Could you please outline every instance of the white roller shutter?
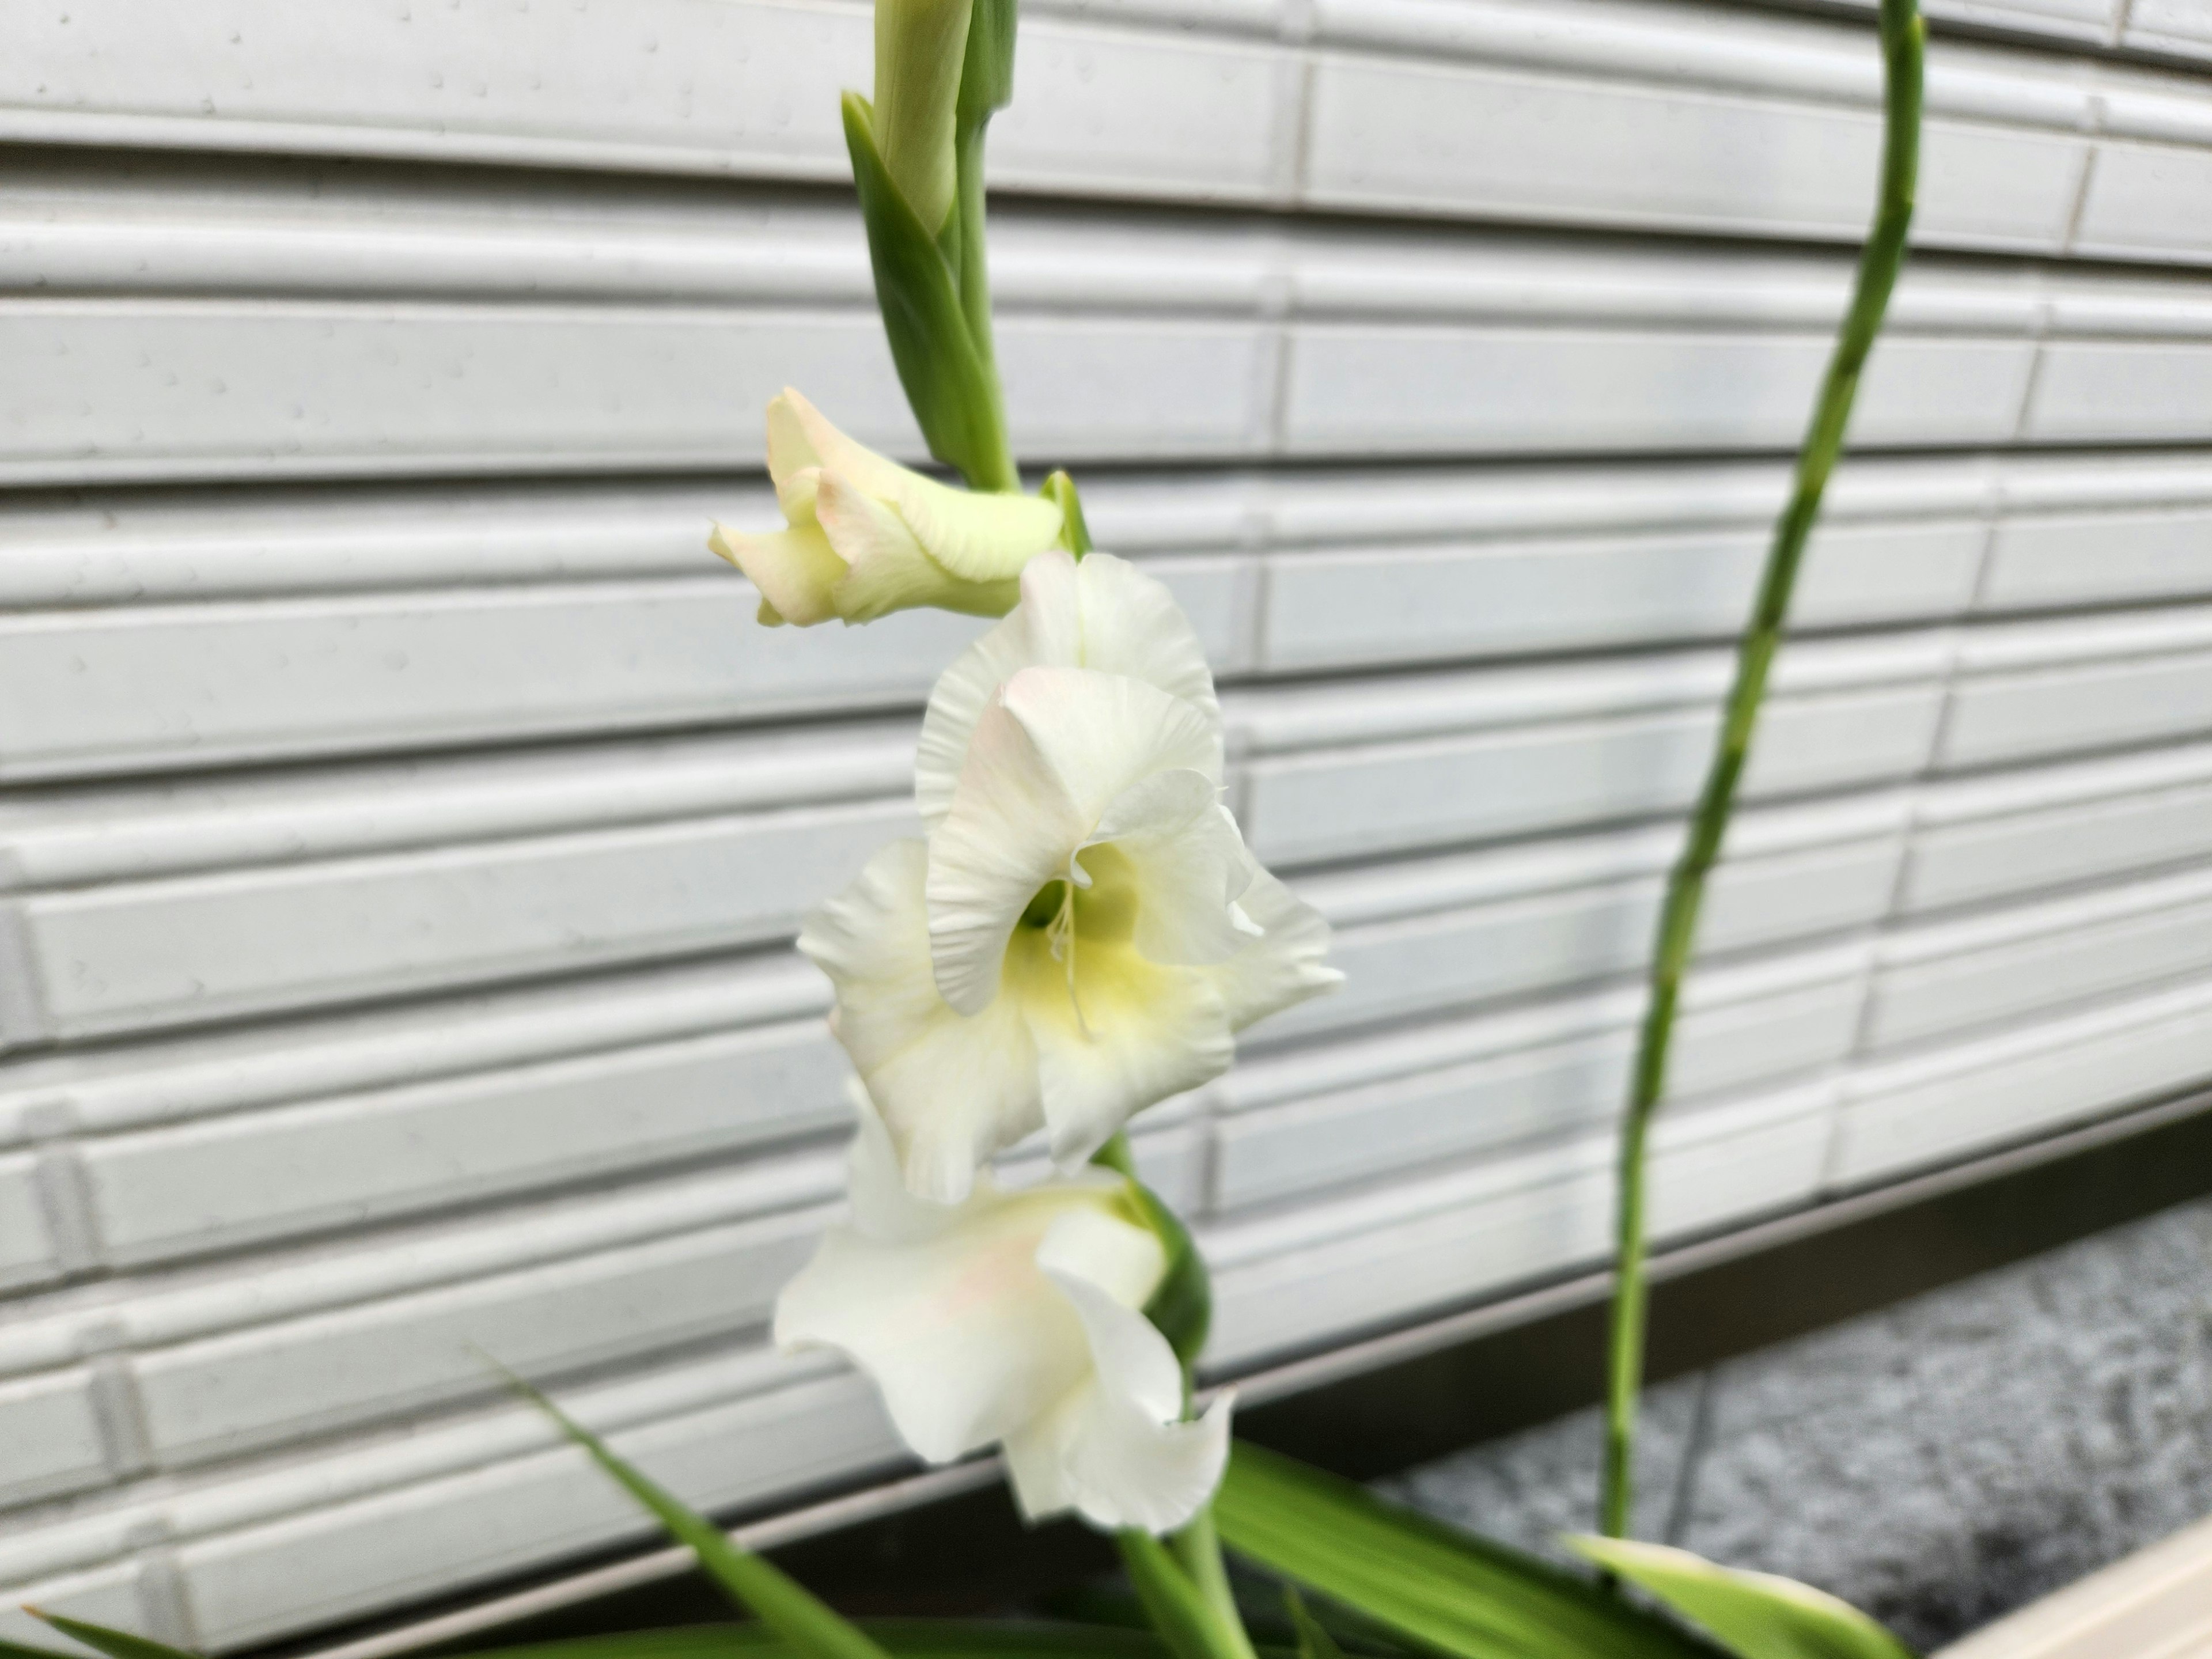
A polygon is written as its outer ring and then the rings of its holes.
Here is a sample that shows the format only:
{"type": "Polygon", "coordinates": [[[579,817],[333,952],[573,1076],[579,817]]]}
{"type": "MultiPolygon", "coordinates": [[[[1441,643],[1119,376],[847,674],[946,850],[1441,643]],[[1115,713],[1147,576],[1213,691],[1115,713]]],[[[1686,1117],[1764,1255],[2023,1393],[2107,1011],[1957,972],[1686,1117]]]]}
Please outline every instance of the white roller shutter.
{"type": "MultiPolygon", "coordinates": [[[[764,1313],[837,1198],[842,1060],[820,1024],[826,988],[787,945],[799,916],[902,825],[919,702],[975,623],[913,614],[860,631],[756,629],[750,590],[703,550],[708,517],[767,522],[760,409],[788,380],[869,441],[916,453],[873,308],[833,112],[869,70],[865,6],[732,0],[0,4],[0,1607],[26,1600],[222,1650],[299,1635],[645,1539],[631,1510],[486,1379],[473,1344],[549,1382],[697,1503],[763,1512],[900,1463],[866,1389],[830,1364],[766,1352],[764,1313]]],[[[1879,82],[1865,14],[1559,0],[1117,0],[1030,7],[1015,105],[994,134],[994,269],[1014,434],[1030,464],[1074,466],[1100,536],[1174,586],[1222,674],[1236,805],[1256,848],[1335,921],[1348,987],[1256,1032],[1237,1070],[1141,1121],[1139,1161],[1197,1223],[1215,1269],[1223,1374],[1591,1266],[1606,1248],[1611,1148],[1656,903],[1869,203],[1879,82]]],[[[1721,1230],[2212,1079],[2212,10],[2197,0],[1945,0],[1929,71],[1926,181],[1916,245],[1820,532],[1709,913],[1656,1157],[1661,1232],[1721,1230]]]]}

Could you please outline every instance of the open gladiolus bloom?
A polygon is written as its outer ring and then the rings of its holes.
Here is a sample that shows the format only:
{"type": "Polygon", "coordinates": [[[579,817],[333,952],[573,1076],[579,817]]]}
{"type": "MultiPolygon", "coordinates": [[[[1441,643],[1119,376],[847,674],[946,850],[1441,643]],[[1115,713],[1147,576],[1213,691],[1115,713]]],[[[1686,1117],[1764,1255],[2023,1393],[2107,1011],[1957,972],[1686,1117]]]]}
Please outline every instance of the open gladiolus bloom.
{"type": "Polygon", "coordinates": [[[1323,921],[1256,864],[1223,805],[1220,719],[1201,651],[1186,621],[1159,583],[1114,557],[1052,552],[1028,565],[1020,606],[945,672],[931,700],[917,771],[917,797],[929,835],[884,848],[847,891],[810,920],[799,943],[836,985],[834,1025],[884,1115],[914,1194],[941,1202],[958,1202],[981,1161],[1042,1127],[1064,1168],[1089,1157],[1140,1109],[1220,1073],[1232,1059],[1234,1031],[1334,983],[1323,921]]]}
{"type": "Polygon", "coordinates": [[[1018,1501],[1032,1520],[1073,1510],[1098,1526],[1166,1531],[1186,1522],[1218,1483],[1228,1449],[1229,1402],[1223,1398],[1200,1421],[1182,1422],[1183,1377],[1174,1352],[1140,1311],[1165,1273],[1164,1249],[1132,1206],[1123,1179],[1102,1170],[1025,1191],[1000,1192],[986,1173],[958,1206],[933,1205],[909,1196],[882,1121],[865,1103],[850,1158],[852,1220],[828,1234],[811,1263],[786,1288],[777,1308],[775,1337],[786,1346],[830,1346],[851,1356],[875,1380],[899,1433],[921,1456],[941,1463],[994,1443],[1003,1444],[1018,1501]]]}

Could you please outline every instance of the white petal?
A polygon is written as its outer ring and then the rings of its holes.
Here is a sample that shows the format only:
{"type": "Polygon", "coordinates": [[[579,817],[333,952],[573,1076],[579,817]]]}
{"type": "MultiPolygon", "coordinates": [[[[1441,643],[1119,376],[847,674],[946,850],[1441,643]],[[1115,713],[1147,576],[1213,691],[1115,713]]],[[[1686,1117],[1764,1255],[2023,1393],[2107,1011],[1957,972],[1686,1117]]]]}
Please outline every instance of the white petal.
{"type": "Polygon", "coordinates": [[[1123,855],[1134,882],[1137,902],[1133,944],[1144,957],[1153,963],[1188,965],[1224,962],[1243,951],[1258,930],[1236,905],[1258,867],[1244,848],[1231,816],[1218,805],[1217,787],[1201,773],[1182,770],[1156,773],[1139,782],[1109,806],[1092,839],[1112,845],[1123,855]]]}
{"type": "Polygon", "coordinates": [[[1034,630],[1047,616],[1033,604],[1041,574],[1056,568],[1072,572],[1074,565],[1065,552],[1042,554],[1025,568],[1019,582],[1024,599],[1011,612],[974,642],[940,675],[930,696],[917,746],[915,769],[916,803],[926,826],[933,830],[949,810],[975,725],[1006,681],[1020,670],[1044,660],[1034,630]]]}
{"type": "Polygon", "coordinates": [[[930,595],[946,583],[946,574],[933,562],[892,509],[844,475],[825,468],[820,472],[814,508],[830,544],[850,570],[850,580],[838,597],[839,609],[848,621],[867,621],[901,606],[927,603],[930,595]]]}
{"type": "Polygon", "coordinates": [[[825,468],[820,471],[814,507],[830,546],[850,568],[831,597],[836,611],[848,623],[864,623],[900,609],[932,606],[987,615],[1000,615],[1015,601],[1016,584],[978,585],[953,577],[926,553],[895,511],[839,473],[825,468]]]}
{"type": "Polygon", "coordinates": [[[1261,1018],[1342,984],[1343,974],[1324,963],[1329,939],[1329,927],[1318,913],[1295,896],[1271,873],[1255,865],[1251,883],[1240,898],[1240,908],[1264,933],[1229,961],[1207,971],[1220,991],[1231,1030],[1241,1030],[1261,1018]]]}
{"type": "Polygon", "coordinates": [[[743,571],[762,594],[762,621],[808,626],[824,621],[837,614],[834,592],[848,573],[820,528],[809,522],[766,534],[748,534],[716,524],[709,539],[709,549],[743,571]]]}
{"type": "Polygon", "coordinates": [[[998,994],[1008,935],[1043,884],[1060,875],[1090,826],[1012,711],[996,705],[977,723],[951,810],[930,838],[927,888],[929,943],[936,983],[946,1003],[964,1012],[981,1012],[998,994]]]}
{"type": "Polygon", "coordinates": [[[1091,828],[1099,823],[1110,805],[1140,780],[1157,772],[1178,769],[1196,771],[1218,781],[1218,738],[1210,720],[1200,708],[1136,678],[1096,671],[1041,666],[1024,670],[1010,678],[1000,692],[1000,704],[1016,718],[1091,828]]]}
{"type": "Polygon", "coordinates": [[[1038,667],[1017,672],[976,726],[951,809],[932,836],[927,893],[933,956],[939,989],[955,1009],[978,1012],[997,992],[1008,936],[1043,884],[1067,874],[1069,861],[1117,797],[1152,772],[1203,766],[1214,754],[1214,737],[1202,710],[1137,680],[1083,670],[1038,667]]]}
{"type": "MultiPolygon", "coordinates": [[[[1218,726],[1218,709],[1202,647],[1166,588],[1155,579],[1110,555],[1094,553],[1079,562],[1062,550],[1036,555],[1021,571],[1019,606],[945,672],[931,696],[917,757],[916,798],[926,823],[933,828],[948,809],[974,725],[1001,685],[1024,666],[1085,667],[1135,678],[1197,705],[1218,726]]],[[[1219,779],[1218,753],[1208,770],[1219,779]]]]}
{"type": "Polygon", "coordinates": [[[822,458],[808,439],[801,410],[812,415],[812,408],[796,391],[787,387],[767,406],[766,461],[786,517],[797,523],[811,519],[814,486],[811,472],[820,466],[822,458]]]}
{"type": "Polygon", "coordinates": [[[1076,564],[1080,633],[1070,665],[1129,676],[1201,707],[1218,726],[1218,708],[1203,646],[1164,584],[1131,564],[1109,554],[1092,553],[1076,564]]]}
{"type": "Polygon", "coordinates": [[[1140,1109],[1220,1075],[1234,1058],[1233,1032],[1213,977],[1225,970],[1150,964],[1127,945],[1104,948],[1079,945],[1076,990],[1072,997],[1063,979],[1042,971],[1023,989],[1022,1006],[1036,1048],[1044,1119],[1053,1157],[1063,1170],[1079,1165],[1140,1109]]]}
{"type": "MultiPolygon", "coordinates": [[[[1060,1278],[1077,1279],[1127,1309],[1141,1308],[1158,1288],[1166,1271],[1165,1250],[1156,1234],[1100,1205],[1085,1207],[1071,1206],[1056,1217],[1040,1243],[1036,1260],[1040,1269],[1060,1278]]],[[[1170,1355],[1170,1374],[1173,1395],[1168,1409],[1180,1410],[1180,1376],[1170,1355]]],[[[1121,1180],[1109,1176],[1097,1189],[1110,1200],[1126,1190],[1121,1180]]],[[[1148,1398],[1158,1398],[1158,1374],[1147,1371],[1155,1387],[1148,1398]]]]}
{"type": "MultiPolygon", "coordinates": [[[[898,1154],[888,1129],[864,1086],[855,1082],[849,1093],[858,1117],[858,1129],[848,1152],[848,1194],[853,1231],[871,1243],[886,1244],[919,1242],[936,1237],[957,1223],[963,1209],[956,1206],[920,1200],[908,1192],[898,1154]]],[[[996,1198],[995,1186],[987,1170],[978,1174],[968,1200],[970,1206],[990,1203],[996,1198]]]]}
{"type": "Polygon", "coordinates": [[[900,1436],[922,1457],[945,1462],[1021,1429],[1081,1383],[1092,1365],[1087,1338],[1064,1291],[1036,1266],[1036,1249],[1054,1223],[1073,1207],[1096,1209],[1111,1198],[1096,1188],[1054,1187],[1027,1194],[989,1196],[962,1207],[951,1226],[927,1239],[887,1244],[870,1241],[849,1226],[830,1230],[811,1261],[785,1288],[778,1304],[774,1335],[782,1347],[830,1346],[848,1354],[874,1379],[900,1436]]]}
{"type": "MultiPolygon", "coordinates": [[[[1026,618],[1030,654],[1013,667],[1037,665],[1095,667],[1103,672],[1122,672],[1111,662],[1090,663],[1083,659],[1085,600],[1093,586],[1083,576],[1085,563],[1062,548],[1040,555],[1023,569],[1021,610],[1026,618]]],[[[1012,667],[1000,680],[1011,677],[1012,667]]]]}
{"type": "Polygon", "coordinates": [[[772,477],[782,477],[776,472],[781,442],[784,465],[794,472],[809,465],[835,471],[870,495],[886,500],[896,496],[906,479],[919,476],[848,438],[795,389],[787,387],[770,406],[769,462],[772,477]]]}
{"type": "Polygon", "coordinates": [[[1158,1534],[1185,1525],[1217,1488],[1229,1453],[1230,1401],[1224,1395],[1199,1422],[1182,1422],[1182,1373],[1170,1347],[1119,1286],[1101,1283],[1068,1233],[1057,1224],[1039,1249],[1038,1263],[1061,1287],[1081,1319],[1093,1362],[1093,1374],[1046,1415],[1006,1438],[1006,1453],[1018,1499],[1032,1519],[1072,1508],[1101,1528],[1134,1527],[1158,1534]]]}
{"type": "Polygon", "coordinates": [[[1037,496],[957,489],[918,474],[907,473],[891,501],[926,550],[955,576],[977,582],[1013,580],[1032,558],[1054,546],[1061,530],[1062,514],[1057,504],[1037,496]]]}
{"type": "Polygon", "coordinates": [[[831,977],[839,999],[831,1025],[866,1083],[899,1154],[908,1190],[939,1203],[957,1202],[967,1194],[972,1173],[992,1154],[1033,1131],[1043,1121],[1036,1057],[1026,1024],[1012,1004],[988,1005],[971,1018],[948,1006],[933,980],[923,888],[929,855],[923,842],[905,839],[880,850],[844,893],[817,909],[799,935],[799,946],[831,977]]]}

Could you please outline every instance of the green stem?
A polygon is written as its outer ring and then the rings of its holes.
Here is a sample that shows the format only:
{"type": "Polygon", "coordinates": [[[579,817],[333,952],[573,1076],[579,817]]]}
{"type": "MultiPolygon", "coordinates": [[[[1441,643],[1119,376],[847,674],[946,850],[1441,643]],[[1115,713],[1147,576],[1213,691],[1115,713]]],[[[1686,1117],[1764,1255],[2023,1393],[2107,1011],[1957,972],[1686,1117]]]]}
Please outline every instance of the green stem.
{"type": "Polygon", "coordinates": [[[974,458],[975,471],[968,480],[977,489],[1012,492],[1021,489],[1018,469],[1011,447],[1001,383],[996,364],[988,263],[984,156],[988,120],[964,125],[956,141],[957,191],[955,214],[958,241],[957,265],[959,301],[975,354],[981,365],[986,409],[977,411],[979,441],[984,447],[974,458]]]}
{"type": "Polygon", "coordinates": [[[1133,1586],[1158,1634],[1177,1659],[1253,1659],[1253,1650],[1232,1608],[1227,1618],[1200,1589],[1162,1540],[1137,1529],[1125,1529],[1116,1534],[1116,1545],[1133,1586]]]}
{"type": "Polygon", "coordinates": [[[1218,1621],[1229,1659],[1255,1659],[1255,1655],[1233,1595],[1209,1502],[1184,1528],[1169,1538],[1170,1549],[1218,1621]]]}
{"type": "MultiPolygon", "coordinates": [[[[1140,1534],[1123,1534],[1121,1548],[1141,1595],[1158,1625],[1164,1617],[1180,1620],[1188,1639],[1193,1632],[1203,1639],[1213,1659],[1256,1659],[1234,1598],[1209,1504],[1168,1540],[1168,1552],[1153,1560],[1158,1543],[1140,1534]],[[1157,1606],[1164,1593],[1157,1583],[1148,1587],[1139,1573],[1175,1572],[1176,1594],[1168,1599],[1180,1604],[1180,1589],[1185,1583],[1194,1592],[1201,1613],[1157,1606]]],[[[1135,1170],[1126,1132],[1117,1132],[1094,1153],[1091,1162],[1135,1181],[1135,1170]]],[[[1194,1378],[1187,1364],[1182,1373],[1186,1414],[1194,1394],[1194,1378]]],[[[1162,1632],[1174,1645],[1176,1637],[1162,1623],[1162,1632]]]]}
{"type": "Polygon", "coordinates": [[[1091,1156],[1091,1162],[1095,1165],[1110,1170],[1131,1180],[1135,1180],[1135,1170],[1127,1131],[1118,1131],[1100,1146],[1091,1156]]]}
{"type": "Polygon", "coordinates": [[[1650,1121],[1666,1087],[1668,1054],[1683,975],[1692,948],[1705,886],[1721,848],[1808,537],[1841,448],[1863,369],[1882,322],[1904,257],[1916,191],[1925,29],[1916,0],[1881,0],[1880,28],[1885,69],[1886,112],[1879,204],[1858,266],[1856,285],[1796,464],[1793,492],[1778,521],[1752,614],[1741,640],[1717,750],[1694,810],[1686,847],[1669,877],[1658,927],[1644,1016],[1620,1142],[1617,1255],[1609,1358],[1601,1529],[1608,1536],[1626,1536],[1632,1502],[1632,1459],[1638,1398],[1643,1379],[1648,1295],[1645,1274],[1645,1166],[1650,1121]]]}

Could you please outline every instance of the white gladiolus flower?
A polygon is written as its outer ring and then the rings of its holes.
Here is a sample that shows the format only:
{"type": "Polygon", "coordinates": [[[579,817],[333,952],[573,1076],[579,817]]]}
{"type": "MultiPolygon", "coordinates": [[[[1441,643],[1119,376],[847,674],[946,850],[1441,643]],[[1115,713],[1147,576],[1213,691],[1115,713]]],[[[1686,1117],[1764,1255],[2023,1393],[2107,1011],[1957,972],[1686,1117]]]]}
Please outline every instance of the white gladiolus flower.
{"type": "Polygon", "coordinates": [[[787,526],[783,531],[750,535],[717,524],[708,543],[714,551],[742,570],[763,593],[757,617],[762,623],[811,625],[835,618],[862,623],[900,609],[932,606],[982,616],[1002,616],[1017,602],[1018,574],[1034,556],[1056,544],[1063,521],[1059,506],[1036,496],[957,489],[896,465],[845,436],[798,392],[787,387],[767,409],[767,462],[787,526]]]}
{"type": "Polygon", "coordinates": [[[915,1194],[957,1202],[982,1161],[1042,1126],[1062,1168],[1080,1163],[1144,1107],[1218,1075],[1231,1060],[1235,1030],[1341,980],[1323,964],[1327,925],[1253,860],[1219,796],[1223,769],[1218,713],[1200,646],[1164,588],[1119,559],[1049,553],[1027,566],[1021,605],[947,671],[933,693],[923,734],[916,788],[929,839],[893,843],[809,921],[799,942],[836,985],[833,1025],[882,1110],[915,1194]]]}
{"type": "Polygon", "coordinates": [[[810,1264],[782,1291],[774,1328],[779,1346],[835,1347],[873,1378],[901,1437],[922,1458],[941,1464],[995,1442],[1003,1444],[1018,1503],[1031,1520],[1073,1510],[1100,1528],[1170,1531],[1188,1522],[1218,1484],[1229,1447],[1229,1401],[1222,1398],[1198,1421],[1182,1422],[1182,1373],[1170,1344],[1139,1311],[1165,1273],[1161,1243],[1127,1210],[1123,1182],[1103,1173],[1024,1191],[1000,1192],[986,1173],[959,1206],[937,1206],[910,1198],[882,1121],[865,1105],[851,1156],[851,1223],[829,1231],[810,1264]]]}

